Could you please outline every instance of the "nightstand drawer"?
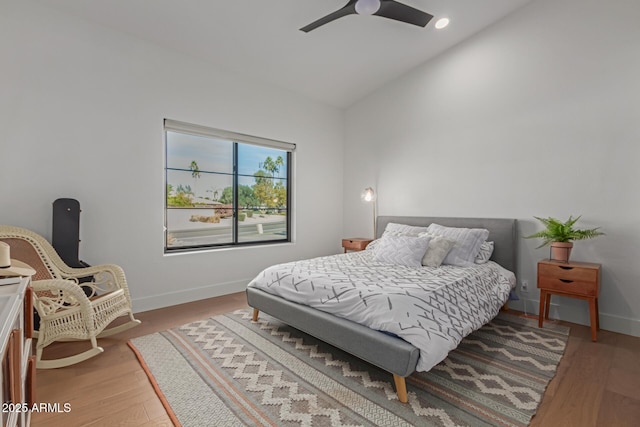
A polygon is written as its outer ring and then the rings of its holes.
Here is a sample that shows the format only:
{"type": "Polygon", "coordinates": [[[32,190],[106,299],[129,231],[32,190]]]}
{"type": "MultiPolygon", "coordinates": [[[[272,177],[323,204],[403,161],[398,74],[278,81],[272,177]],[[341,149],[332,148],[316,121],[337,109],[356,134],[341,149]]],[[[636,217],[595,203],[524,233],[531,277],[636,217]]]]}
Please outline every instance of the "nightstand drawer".
{"type": "Polygon", "coordinates": [[[538,287],[547,290],[573,294],[575,295],[594,296],[598,296],[597,281],[585,281],[566,279],[555,277],[543,276],[539,276],[538,281],[538,287]]]}
{"type": "Polygon", "coordinates": [[[590,282],[594,283],[597,282],[598,276],[598,270],[593,268],[586,268],[578,266],[554,264],[540,263],[538,267],[538,275],[542,277],[550,277],[568,280],[590,282]]]}
{"type": "Polygon", "coordinates": [[[357,251],[364,250],[371,241],[370,239],[355,238],[353,239],[342,239],[342,246],[345,250],[350,250],[357,251]]]}

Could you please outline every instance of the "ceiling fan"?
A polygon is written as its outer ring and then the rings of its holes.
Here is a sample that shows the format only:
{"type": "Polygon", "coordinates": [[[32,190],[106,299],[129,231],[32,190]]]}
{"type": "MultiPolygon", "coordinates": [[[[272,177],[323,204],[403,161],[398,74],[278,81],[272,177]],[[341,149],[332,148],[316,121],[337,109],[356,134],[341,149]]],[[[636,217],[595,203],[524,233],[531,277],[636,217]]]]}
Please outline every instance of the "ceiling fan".
{"type": "Polygon", "coordinates": [[[368,15],[375,15],[423,27],[424,28],[434,16],[394,0],[350,0],[345,6],[311,23],[300,29],[302,32],[308,32],[337,19],[351,14],[368,15]]]}

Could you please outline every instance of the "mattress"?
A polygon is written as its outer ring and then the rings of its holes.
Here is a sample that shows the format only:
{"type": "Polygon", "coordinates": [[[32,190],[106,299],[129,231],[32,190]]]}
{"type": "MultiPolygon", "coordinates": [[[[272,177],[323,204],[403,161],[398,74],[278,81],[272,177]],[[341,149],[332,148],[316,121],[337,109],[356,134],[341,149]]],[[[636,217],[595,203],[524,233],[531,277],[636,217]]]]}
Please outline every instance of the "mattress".
{"type": "Polygon", "coordinates": [[[420,371],[427,371],[446,357],[448,353],[456,347],[464,337],[492,319],[507,300],[511,289],[515,284],[515,275],[492,261],[471,267],[442,266],[437,268],[401,266],[376,262],[372,251],[365,251],[336,255],[276,265],[265,269],[248,286],[296,303],[306,305],[319,310],[401,338],[418,348],[421,352],[416,369],[420,371]]]}

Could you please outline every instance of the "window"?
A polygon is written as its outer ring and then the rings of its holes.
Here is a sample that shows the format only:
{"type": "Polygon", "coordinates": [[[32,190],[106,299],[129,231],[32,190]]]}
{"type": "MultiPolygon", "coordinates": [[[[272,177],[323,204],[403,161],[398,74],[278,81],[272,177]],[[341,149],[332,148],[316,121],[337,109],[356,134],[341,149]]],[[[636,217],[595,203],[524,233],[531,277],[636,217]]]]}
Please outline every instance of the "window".
{"type": "Polygon", "coordinates": [[[296,145],[179,122],[166,119],[164,124],[166,151],[165,180],[165,252],[192,250],[215,247],[256,244],[291,241],[291,157],[296,145]]]}

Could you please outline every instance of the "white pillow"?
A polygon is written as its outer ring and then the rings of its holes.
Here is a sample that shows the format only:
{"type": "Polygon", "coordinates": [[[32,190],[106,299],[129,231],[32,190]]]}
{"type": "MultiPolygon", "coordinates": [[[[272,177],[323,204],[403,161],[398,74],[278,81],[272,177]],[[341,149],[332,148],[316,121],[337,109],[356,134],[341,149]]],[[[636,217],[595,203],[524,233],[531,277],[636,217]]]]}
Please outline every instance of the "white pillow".
{"type": "Polygon", "coordinates": [[[474,262],[477,264],[483,264],[489,261],[494,250],[494,241],[488,241],[490,242],[485,242],[480,246],[480,250],[476,256],[474,262]]]}
{"type": "Polygon", "coordinates": [[[365,250],[375,250],[380,240],[381,239],[376,239],[372,241],[366,246],[365,250]]]}
{"type": "Polygon", "coordinates": [[[417,236],[421,233],[427,233],[427,227],[413,226],[404,224],[392,223],[388,223],[383,234],[384,235],[400,235],[417,236]]]}
{"type": "Polygon", "coordinates": [[[478,229],[447,227],[433,223],[428,228],[428,234],[440,235],[456,241],[455,245],[448,253],[442,263],[457,266],[466,267],[474,265],[475,258],[479,251],[481,245],[485,242],[489,235],[489,231],[485,229],[478,229]]]}
{"type": "Polygon", "coordinates": [[[426,252],[422,260],[422,265],[424,266],[436,268],[440,266],[448,253],[454,246],[456,242],[455,241],[442,236],[427,235],[426,233],[421,233],[419,237],[427,236],[431,238],[426,252]]]}
{"type": "Polygon", "coordinates": [[[430,237],[402,236],[386,235],[381,238],[375,248],[374,259],[379,262],[392,264],[403,265],[413,267],[422,267],[421,263],[430,241],[430,237]]]}

